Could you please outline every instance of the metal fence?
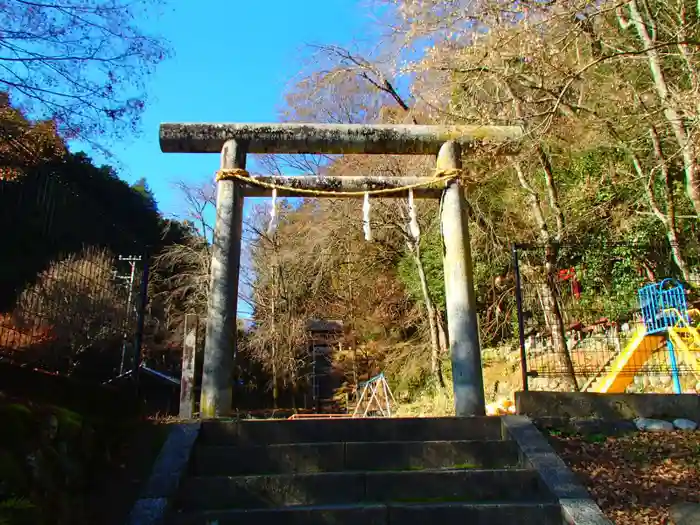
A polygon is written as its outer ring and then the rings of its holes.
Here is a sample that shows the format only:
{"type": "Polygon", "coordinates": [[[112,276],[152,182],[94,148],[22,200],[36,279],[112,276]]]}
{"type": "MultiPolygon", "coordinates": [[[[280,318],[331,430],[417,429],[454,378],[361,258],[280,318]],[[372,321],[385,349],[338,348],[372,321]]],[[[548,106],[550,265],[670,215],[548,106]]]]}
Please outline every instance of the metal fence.
{"type": "Polygon", "coordinates": [[[21,182],[0,180],[0,219],[6,227],[2,237],[5,245],[0,262],[0,359],[51,372],[104,381],[133,368],[140,350],[139,328],[143,326],[146,254],[127,230],[115,222],[103,204],[89,197],[77,187],[47,173],[33,173],[21,182]]]}
{"type": "Polygon", "coordinates": [[[513,253],[516,282],[516,300],[524,387],[533,390],[567,390],[573,388],[573,379],[580,391],[617,393],[626,392],[695,392],[700,385],[700,294],[700,267],[697,260],[686,261],[691,269],[684,274],[678,268],[672,252],[666,245],[607,244],[591,246],[514,246],[513,253]]]}

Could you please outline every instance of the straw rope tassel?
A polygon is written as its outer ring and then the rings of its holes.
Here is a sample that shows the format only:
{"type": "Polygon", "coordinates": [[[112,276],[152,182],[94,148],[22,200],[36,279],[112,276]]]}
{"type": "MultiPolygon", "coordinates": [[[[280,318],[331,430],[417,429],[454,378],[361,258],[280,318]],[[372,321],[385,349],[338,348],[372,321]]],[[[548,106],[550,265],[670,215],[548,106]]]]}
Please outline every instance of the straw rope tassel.
{"type": "Polygon", "coordinates": [[[277,189],[273,187],[272,192],[272,197],[270,215],[270,220],[268,226],[267,232],[268,236],[272,234],[275,229],[277,225],[277,189]]]}
{"type": "Polygon", "coordinates": [[[365,238],[366,241],[371,242],[372,240],[372,235],[370,219],[370,215],[371,207],[370,202],[369,193],[364,193],[363,214],[363,226],[365,238]]]}
{"type": "Polygon", "coordinates": [[[408,192],[408,209],[410,221],[409,224],[409,232],[411,236],[416,243],[420,241],[420,229],[419,224],[417,219],[416,206],[415,206],[413,190],[411,188],[408,192]]]}

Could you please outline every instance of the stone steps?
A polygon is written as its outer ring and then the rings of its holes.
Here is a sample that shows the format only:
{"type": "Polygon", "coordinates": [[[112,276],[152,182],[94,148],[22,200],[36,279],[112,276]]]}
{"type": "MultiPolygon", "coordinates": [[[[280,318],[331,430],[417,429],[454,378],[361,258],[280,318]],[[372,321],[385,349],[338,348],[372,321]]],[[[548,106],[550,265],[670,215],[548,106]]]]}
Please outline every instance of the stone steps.
{"type": "Polygon", "coordinates": [[[515,442],[494,440],[471,440],[464,441],[348,442],[235,446],[215,445],[204,445],[195,449],[192,464],[192,474],[198,476],[274,474],[318,472],[405,470],[451,468],[500,468],[517,467],[520,461],[519,450],[515,442]]]}
{"type": "Polygon", "coordinates": [[[404,504],[400,503],[302,507],[296,507],[269,509],[210,511],[180,515],[173,519],[172,525],[359,525],[424,525],[432,523],[448,524],[491,525],[562,525],[561,507],[554,503],[527,504],[523,503],[497,503],[473,504],[464,503],[404,504]]]}
{"type": "Polygon", "coordinates": [[[198,443],[208,445],[263,445],[301,443],[356,442],[419,441],[446,441],[502,439],[502,428],[498,418],[488,417],[469,418],[358,418],[279,420],[207,421],[202,424],[198,443]]]}
{"type": "Polygon", "coordinates": [[[597,392],[597,390],[607,375],[612,369],[612,365],[607,364],[598,371],[595,377],[591,382],[584,386],[583,391],[592,392],[597,392]]]}
{"type": "Polygon", "coordinates": [[[526,502],[538,499],[543,493],[544,489],[538,474],[531,470],[520,469],[516,470],[434,470],[378,472],[332,472],[246,476],[210,476],[189,478],[183,483],[180,504],[188,510],[199,510],[237,508],[255,508],[316,505],[327,505],[393,502],[488,502],[495,501],[526,502]]]}
{"type": "Polygon", "coordinates": [[[414,524],[442,521],[441,525],[462,523],[479,524],[546,525],[562,523],[560,508],[537,472],[524,465],[516,442],[503,440],[500,418],[455,418],[381,419],[357,419],[276,421],[204,422],[193,452],[188,474],[182,482],[168,523],[175,525],[207,525],[324,524],[343,525],[362,520],[363,525],[414,524]]]}

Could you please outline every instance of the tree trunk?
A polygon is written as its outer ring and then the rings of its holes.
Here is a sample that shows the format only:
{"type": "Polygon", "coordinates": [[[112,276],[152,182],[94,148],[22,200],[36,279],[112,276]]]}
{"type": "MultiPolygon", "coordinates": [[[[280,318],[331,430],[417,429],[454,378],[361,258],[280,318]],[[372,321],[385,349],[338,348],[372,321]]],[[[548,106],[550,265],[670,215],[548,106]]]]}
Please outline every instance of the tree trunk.
{"type": "Polygon", "coordinates": [[[652,209],[655,214],[665,226],[667,237],[671,248],[674,261],[680,271],[685,281],[690,281],[690,271],[681,250],[677,227],[675,200],[673,192],[673,185],[662,148],[660,139],[657,131],[655,127],[651,125],[650,134],[652,141],[655,155],[658,160],[663,177],[664,189],[666,196],[666,214],[662,213],[653,191],[653,178],[650,176],[650,181],[647,187],[647,191],[652,209]]]}
{"type": "Polygon", "coordinates": [[[272,284],[271,319],[272,343],[271,353],[272,369],[272,380],[273,408],[277,409],[279,399],[277,361],[277,348],[278,342],[276,322],[276,305],[278,294],[278,287],[281,282],[280,276],[281,270],[278,263],[277,251],[278,247],[273,233],[272,243],[273,249],[272,284]]]}
{"type": "Polygon", "coordinates": [[[546,188],[547,188],[548,200],[552,211],[555,216],[556,224],[556,241],[561,241],[564,235],[564,216],[559,203],[558,193],[554,179],[554,172],[550,158],[541,145],[538,145],[537,150],[539,159],[544,171],[546,188]]]}
{"type": "Polygon", "coordinates": [[[655,46],[654,38],[650,35],[647,25],[640,12],[636,0],[628,0],[627,5],[630,15],[630,20],[625,20],[620,9],[617,16],[622,28],[633,25],[644,48],[656,93],[663,109],[663,114],[665,119],[672,131],[682,158],[685,176],[686,193],[692,204],[696,214],[700,217],[700,182],[698,178],[694,147],[694,142],[690,136],[686,127],[684,114],[669,89],[664,74],[659,53],[655,46]]]}
{"type": "Polygon", "coordinates": [[[272,354],[272,382],[273,404],[273,408],[278,408],[279,392],[278,388],[277,371],[277,365],[276,361],[277,357],[276,352],[276,343],[273,343],[272,354]]]}
{"type": "Polygon", "coordinates": [[[665,213],[663,212],[660,204],[654,192],[655,172],[653,167],[648,174],[644,172],[641,161],[635,152],[631,151],[632,163],[639,178],[647,178],[647,183],[645,189],[647,198],[651,209],[656,218],[662,223],[665,229],[667,239],[671,248],[673,259],[685,281],[690,281],[690,270],[682,252],[677,227],[675,201],[672,182],[665,157],[661,146],[661,142],[655,127],[651,126],[649,131],[655,157],[662,175],[666,197],[665,213]]]}
{"type": "Polygon", "coordinates": [[[545,247],[545,281],[540,287],[540,292],[545,318],[551,332],[556,368],[564,373],[563,379],[567,387],[575,392],[579,390],[574,367],[566,342],[563,318],[558,299],[556,262],[557,250],[556,246],[552,239],[544,217],[539,197],[528,181],[519,163],[515,162],[513,166],[520,184],[527,194],[534,220],[539,232],[539,236],[545,247]]]}
{"type": "Polygon", "coordinates": [[[444,378],[442,372],[440,358],[441,351],[439,336],[438,321],[436,311],[431,297],[423,264],[420,255],[420,248],[417,243],[409,243],[409,249],[412,255],[420,281],[424,304],[426,309],[429,327],[431,347],[431,372],[441,389],[445,387],[444,378]]]}
{"type": "Polygon", "coordinates": [[[668,229],[667,236],[672,252],[673,260],[678,267],[684,280],[689,283],[691,276],[690,271],[680,247],[678,238],[675,229],[668,229]]]}
{"type": "Polygon", "coordinates": [[[440,348],[440,352],[445,355],[449,350],[449,346],[447,334],[447,328],[444,316],[439,308],[436,308],[437,321],[438,331],[438,337],[440,348]]]}
{"type": "Polygon", "coordinates": [[[557,283],[558,278],[556,266],[556,248],[550,244],[546,248],[546,280],[545,284],[542,288],[543,300],[546,310],[549,310],[550,324],[551,335],[556,358],[555,365],[557,369],[564,372],[566,381],[569,387],[575,391],[579,391],[579,387],[573,362],[566,342],[564,321],[560,307],[557,283]]]}

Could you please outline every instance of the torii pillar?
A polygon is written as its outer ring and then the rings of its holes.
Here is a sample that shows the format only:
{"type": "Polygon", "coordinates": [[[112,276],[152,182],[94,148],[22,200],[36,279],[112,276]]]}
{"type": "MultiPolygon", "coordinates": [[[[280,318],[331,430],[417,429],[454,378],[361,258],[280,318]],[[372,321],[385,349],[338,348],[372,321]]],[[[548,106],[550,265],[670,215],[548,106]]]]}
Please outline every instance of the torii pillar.
{"type": "MultiPolygon", "coordinates": [[[[523,128],[512,126],[336,125],[332,124],[259,124],[167,123],[160,126],[160,146],[164,153],[221,153],[221,169],[245,168],[246,154],[393,154],[437,156],[437,170],[461,169],[462,155],[491,145],[499,155],[516,152],[523,128]]],[[[239,180],[219,180],[217,192],[217,212],[213,243],[200,413],[203,418],[229,416],[232,408],[233,363],[236,352],[236,319],[240,262],[243,198],[271,195],[270,190],[239,180]]],[[[478,327],[468,224],[466,190],[461,179],[456,178],[438,187],[434,185],[414,190],[414,198],[443,198],[441,221],[445,249],[444,265],[448,327],[455,395],[455,412],[457,416],[485,415],[485,407],[478,327]]],[[[256,180],[299,189],[331,190],[340,198],[345,193],[385,188],[398,188],[395,193],[383,194],[382,198],[407,198],[407,192],[400,187],[427,181],[433,177],[378,178],[374,177],[302,177],[261,177],[256,180]]],[[[278,191],[278,196],[299,196],[293,191],[278,191]]]]}

